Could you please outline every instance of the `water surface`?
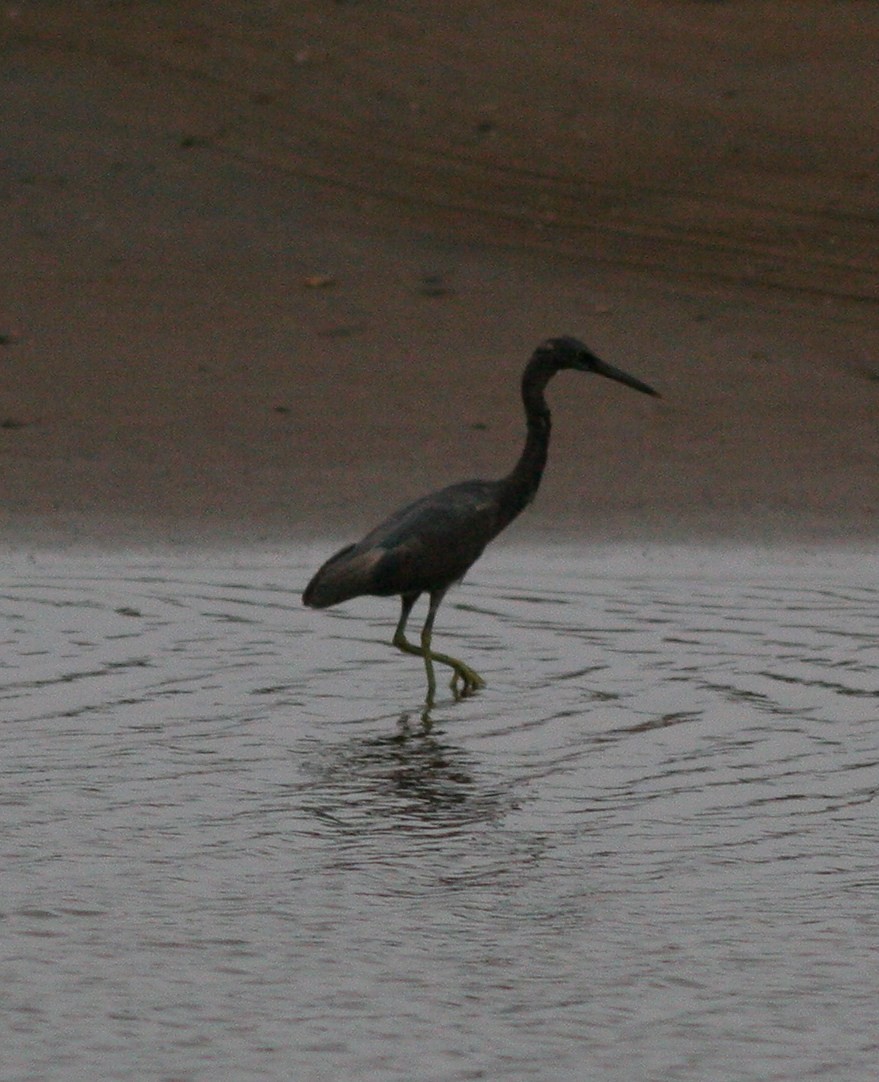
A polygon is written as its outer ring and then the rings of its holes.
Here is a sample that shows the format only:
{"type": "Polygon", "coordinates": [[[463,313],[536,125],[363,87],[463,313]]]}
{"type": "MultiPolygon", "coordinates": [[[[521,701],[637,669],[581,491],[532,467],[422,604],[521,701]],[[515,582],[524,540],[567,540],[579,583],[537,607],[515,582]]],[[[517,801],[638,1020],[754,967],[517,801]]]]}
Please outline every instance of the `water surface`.
{"type": "Polygon", "coordinates": [[[441,608],[434,644],[471,662],[489,681],[486,690],[463,702],[441,699],[424,725],[422,665],[386,646],[397,615],[395,602],[367,598],[321,614],[303,609],[297,595],[323,551],[180,557],[7,557],[0,562],[0,733],[0,961],[4,1007],[0,1021],[0,1076],[4,1080],[436,1080],[502,1079],[727,1080],[874,1079],[879,1054],[879,817],[879,575],[869,557],[843,552],[802,555],[648,548],[626,552],[497,549],[441,608]]]}

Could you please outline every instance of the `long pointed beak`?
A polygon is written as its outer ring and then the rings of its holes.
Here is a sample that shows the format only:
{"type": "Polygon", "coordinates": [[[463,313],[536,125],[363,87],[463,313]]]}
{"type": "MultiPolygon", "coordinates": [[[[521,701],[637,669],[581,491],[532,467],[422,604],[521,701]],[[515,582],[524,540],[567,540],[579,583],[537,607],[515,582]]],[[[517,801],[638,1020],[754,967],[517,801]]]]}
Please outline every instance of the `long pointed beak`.
{"type": "Polygon", "coordinates": [[[646,394],[657,397],[661,397],[657,391],[647,384],[621,370],[614,367],[594,357],[588,370],[624,384],[646,394]]]}

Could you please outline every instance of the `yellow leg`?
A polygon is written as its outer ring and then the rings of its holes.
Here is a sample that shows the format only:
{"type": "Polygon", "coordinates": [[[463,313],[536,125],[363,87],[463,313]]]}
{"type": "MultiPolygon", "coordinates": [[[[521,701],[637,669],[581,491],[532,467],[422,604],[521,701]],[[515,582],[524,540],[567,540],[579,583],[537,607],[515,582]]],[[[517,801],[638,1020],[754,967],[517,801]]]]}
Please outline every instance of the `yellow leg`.
{"type": "Polygon", "coordinates": [[[445,593],[444,590],[431,593],[428,615],[421,633],[421,647],[416,646],[408,641],[405,636],[405,626],[412,608],[419,595],[403,595],[402,600],[402,611],[393,639],[393,645],[405,652],[419,656],[424,659],[428,685],[427,705],[432,707],[435,697],[436,683],[433,665],[434,661],[449,666],[453,671],[450,687],[456,698],[464,697],[485,686],[483,678],[471,668],[456,658],[431,650],[433,623],[439,606],[445,593]],[[461,685],[460,692],[457,685],[460,679],[461,685]]]}
{"type": "Polygon", "coordinates": [[[427,707],[432,706],[435,698],[435,677],[430,656],[425,654],[423,649],[409,642],[405,636],[405,627],[412,608],[421,594],[402,595],[402,604],[401,615],[392,641],[394,646],[402,651],[424,658],[428,683],[428,692],[426,702],[427,707]]]}

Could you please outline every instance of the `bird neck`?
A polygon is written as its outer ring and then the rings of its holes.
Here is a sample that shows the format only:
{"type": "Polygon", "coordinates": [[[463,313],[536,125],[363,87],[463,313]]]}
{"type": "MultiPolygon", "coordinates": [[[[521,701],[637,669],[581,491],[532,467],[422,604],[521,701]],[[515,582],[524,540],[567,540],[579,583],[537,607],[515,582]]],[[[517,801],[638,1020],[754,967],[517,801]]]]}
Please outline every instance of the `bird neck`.
{"type": "Polygon", "coordinates": [[[543,394],[549,375],[531,372],[529,366],[523,379],[522,393],[527,425],[526,441],[521,454],[514,468],[504,480],[508,521],[514,517],[532,501],[540,483],[546,462],[551,430],[551,415],[543,394]]]}

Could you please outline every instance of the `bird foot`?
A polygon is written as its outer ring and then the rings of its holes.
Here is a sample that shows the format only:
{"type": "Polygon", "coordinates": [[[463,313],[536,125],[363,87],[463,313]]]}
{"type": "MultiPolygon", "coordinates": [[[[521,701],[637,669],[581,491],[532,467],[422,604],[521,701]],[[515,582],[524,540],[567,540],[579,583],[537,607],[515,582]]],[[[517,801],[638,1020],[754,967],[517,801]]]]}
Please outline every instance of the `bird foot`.
{"type": "Polygon", "coordinates": [[[485,686],[485,681],[478,673],[460,662],[454,669],[450,687],[456,699],[467,697],[485,686]],[[461,683],[460,690],[458,686],[459,679],[461,683]]]}

